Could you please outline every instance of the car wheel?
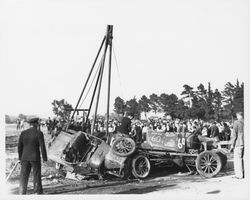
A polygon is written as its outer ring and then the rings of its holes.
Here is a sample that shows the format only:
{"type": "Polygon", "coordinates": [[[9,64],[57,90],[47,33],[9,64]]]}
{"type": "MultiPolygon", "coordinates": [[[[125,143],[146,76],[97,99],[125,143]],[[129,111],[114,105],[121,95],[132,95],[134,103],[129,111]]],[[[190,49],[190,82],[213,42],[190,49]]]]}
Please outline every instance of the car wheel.
{"type": "Polygon", "coordinates": [[[221,150],[217,149],[218,150],[214,150],[216,154],[217,153],[220,157],[222,162],[222,169],[226,166],[227,162],[227,155],[225,154],[226,153],[221,150]]]}
{"type": "Polygon", "coordinates": [[[126,157],[134,153],[136,146],[135,142],[131,138],[121,137],[123,138],[119,138],[114,141],[111,147],[111,149],[112,153],[113,153],[118,156],[125,157],[126,157]]]}
{"type": "Polygon", "coordinates": [[[205,151],[201,153],[200,153],[197,158],[196,161],[196,168],[199,174],[207,178],[210,178],[215,176],[219,173],[222,168],[222,161],[220,157],[216,152],[212,151],[205,151]]]}
{"type": "Polygon", "coordinates": [[[142,155],[137,155],[134,159],[133,157],[132,164],[132,174],[133,174],[135,178],[143,179],[147,177],[149,175],[151,167],[150,161],[149,160],[146,156],[142,155]]]}

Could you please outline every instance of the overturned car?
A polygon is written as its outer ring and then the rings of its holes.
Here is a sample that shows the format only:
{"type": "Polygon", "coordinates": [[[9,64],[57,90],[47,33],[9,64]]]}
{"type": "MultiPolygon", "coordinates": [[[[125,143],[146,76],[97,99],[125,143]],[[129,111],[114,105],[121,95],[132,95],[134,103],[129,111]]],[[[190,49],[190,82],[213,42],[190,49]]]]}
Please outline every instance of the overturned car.
{"type": "MultiPolygon", "coordinates": [[[[95,136],[86,133],[81,131],[68,130],[66,131],[61,131],[59,135],[50,143],[48,151],[48,155],[49,159],[57,163],[58,168],[63,171],[67,171],[78,174],[85,175],[97,175],[101,178],[107,174],[111,174],[123,178],[127,178],[130,174],[129,168],[130,166],[129,160],[129,156],[119,156],[115,154],[110,145],[106,144],[103,140],[95,136]]],[[[125,140],[131,142],[131,147],[135,148],[135,145],[132,139],[127,139],[125,140]]],[[[132,149],[128,149],[129,147],[127,146],[127,153],[130,153],[132,149]]]]}

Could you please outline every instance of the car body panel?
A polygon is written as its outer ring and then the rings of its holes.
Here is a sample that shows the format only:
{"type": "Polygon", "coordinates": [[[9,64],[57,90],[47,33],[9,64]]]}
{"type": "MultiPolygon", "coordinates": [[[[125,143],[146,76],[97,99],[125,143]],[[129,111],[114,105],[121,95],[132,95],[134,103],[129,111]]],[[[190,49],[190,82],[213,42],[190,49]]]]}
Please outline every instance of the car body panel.
{"type": "Polygon", "coordinates": [[[180,134],[174,133],[169,133],[153,131],[149,131],[146,136],[146,143],[147,143],[154,149],[159,149],[168,151],[181,152],[185,152],[186,139],[183,134],[179,133],[180,134]]]}
{"type": "Polygon", "coordinates": [[[88,163],[90,167],[94,169],[98,169],[101,165],[103,162],[105,158],[105,155],[110,151],[110,147],[111,146],[107,145],[103,140],[99,146],[98,146],[89,160],[90,161],[88,163]]]}
{"type": "Polygon", "coordinates": [[[113,153],[111,152],[113,151],[109,151],[107,155],[105,157],[105,163],[104,163],[106,168],[108,169],[119,168],[122,166],[123,166],[124,163],[127,158],[128,157],[122,157],[118,156],[113,153]]]}
{"type": "Polygon", "coordinates": [[[66,166],[70,168],[71,166],[71,165],[65,162],[66,161],[62,159],[62,155],[63,151],[67,146],[73,140],[75,136],[68,133],[64,131],[61,131],[59,135],[53,140],[50,143],[48,150],[48,158],[51,160],[55,161],[55,162],[66,166]]]}

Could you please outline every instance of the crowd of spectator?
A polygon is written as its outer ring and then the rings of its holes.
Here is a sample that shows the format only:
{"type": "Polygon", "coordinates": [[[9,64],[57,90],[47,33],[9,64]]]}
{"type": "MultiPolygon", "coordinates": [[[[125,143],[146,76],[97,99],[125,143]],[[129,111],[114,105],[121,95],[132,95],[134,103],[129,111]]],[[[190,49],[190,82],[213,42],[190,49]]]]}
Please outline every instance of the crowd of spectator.
{"type": "MultiPolygon", "coordinates": [[[[229,141],[231,136],[233,125],[229,122],[205,121],[197,119],[195,120],[192,119],[186,120],[163,118],[150,118],[147,120],[132,120],[130,133],[129,134],[136,142],[140,143],[146,139],[146,133],[151,130],[159,132],[170,133],[183,133],[188,132],[203,136],[210,138],[216,138],[217,141],[229,141]]],[[[91,132],[91,128],[92,120],[88,120],[87,124],[82,118],[79,120],[73,120],[68,128],[78,131],[83,131],[89,133],[91,132]]],[[[61,122],[55,118],[52,121],[50,118],[45,122],[49,133],[53,137],[55,132],[63,128],[61,122]]],[[[102,118],[97,118],[94,129],[94,134],[106,136],[105,134],[100,134],[106,132],[106,121],[102,118]]],[[[108,128],[108,132],[112,135],[117,133],[117,129],[122,123],[116,119],[111,119],[113,120],[109,120],[108,128]]]]}
{"type": "Polygon", "coordinates": [[[158,120],[149,120],[148,122],[140,123],[142,122],[137,123],[142,129],[143,133],[148,131],[148,129],[152,130],[156,130],[158,132],[171,132],[182,133],[189,132],[204,136],[213,138],[217,137],[219,141],[229,141],[232,130],[232,124],[229,122],[218,122],[214,121],[206,122],[202,120],[191,120],[193,119],[188,120],[172,119],[168,120],[159,118],[158,120]]]}

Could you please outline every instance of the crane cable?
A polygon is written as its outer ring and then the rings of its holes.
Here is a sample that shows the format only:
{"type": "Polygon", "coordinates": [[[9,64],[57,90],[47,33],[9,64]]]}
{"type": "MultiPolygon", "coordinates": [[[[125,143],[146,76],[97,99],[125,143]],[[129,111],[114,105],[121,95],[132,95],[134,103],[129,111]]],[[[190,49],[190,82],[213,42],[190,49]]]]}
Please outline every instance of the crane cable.
{"type": "Polygon", "coordinates": [[[116,67],[119,81],[120,86],[121,90],[121,94],[123,100],[124,97],[123,88],[122,86],[120,74],[118,66],[118,64],[115,52],[114,45],[112,45],[113,53],[115,60],[116,67]]]}
{"type": "MultiPolygon", "coordinates": [[[[79,107],[80,109],[82,106],[82,105],[86,99],[90,91],[90,89],[91,89],[95,79],[100,69],[101,63],[103,62],[100,62],[94,76],[90,85],[86,94],[81,103],[79,107]]],[[[102,61],[103,57],[103,55],[101,59],[102,61]]]]}
{"type": "MultiPolygon", "coordinates": [[[[115,63],[117,71],[117,73],[118,77],[121,90],[121,94],[123,100],[124,97],[123,89],[122,85],[121,78],[118,65],[117,59],[114,47],[114,45],[112,45],[113,53],[113,55],[115,59],[115,63]]],[[[96,71],[91,83],[89,88],[88,89],[88,90],[81,103],[79,107],[80,109],[82,106],[82,105],[86,99],[90,91],[90,89],[91,89],[95,79],[100,69],[101,65],[102,62],[100,62],[98,66],[97,71],[96,71]]],[[[101,59],[101,60],[103,59],[103,55],[101,59]]]]}

